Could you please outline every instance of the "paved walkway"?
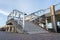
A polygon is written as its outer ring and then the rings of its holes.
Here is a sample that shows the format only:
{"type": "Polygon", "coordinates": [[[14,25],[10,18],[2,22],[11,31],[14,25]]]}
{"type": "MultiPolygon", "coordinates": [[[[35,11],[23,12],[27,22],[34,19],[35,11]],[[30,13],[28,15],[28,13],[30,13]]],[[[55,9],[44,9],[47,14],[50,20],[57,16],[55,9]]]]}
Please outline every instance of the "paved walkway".
{"type": "Polygon", "coordinates": [[[0,40],[60,40],[60,34],[58,33],[49,33],[37,34],[20,34],[14,33],[4,32],[0,32],[0,40]]]}

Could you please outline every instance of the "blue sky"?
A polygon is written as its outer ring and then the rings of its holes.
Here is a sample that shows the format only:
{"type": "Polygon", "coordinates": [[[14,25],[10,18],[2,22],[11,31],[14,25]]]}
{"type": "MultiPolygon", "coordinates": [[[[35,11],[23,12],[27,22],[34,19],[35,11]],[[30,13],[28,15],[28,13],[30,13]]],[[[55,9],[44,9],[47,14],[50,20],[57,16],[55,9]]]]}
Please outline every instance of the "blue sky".
{"type": "Polygon", "coordinates": [[[55,4],[60,3],[60,0],[0,0],[0,26],[5,25],[7,19],[7,15],[14,9],[17,9],[18,10],[26,13],[29,14],[36,11],[41,9],[45,9],[49,7],[51,5],[55,4]]]}

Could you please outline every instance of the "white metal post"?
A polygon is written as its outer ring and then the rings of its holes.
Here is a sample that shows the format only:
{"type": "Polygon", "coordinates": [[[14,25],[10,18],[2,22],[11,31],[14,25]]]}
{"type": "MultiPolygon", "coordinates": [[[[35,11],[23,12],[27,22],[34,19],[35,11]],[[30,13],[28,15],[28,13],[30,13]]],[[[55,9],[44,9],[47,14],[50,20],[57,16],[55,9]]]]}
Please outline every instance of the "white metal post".
{"type": "Polygon", "coordinates": [[[24,19],[25,16],[23,12],[23,29],[24,31],[25,21],[25,17],[24,19]]]}

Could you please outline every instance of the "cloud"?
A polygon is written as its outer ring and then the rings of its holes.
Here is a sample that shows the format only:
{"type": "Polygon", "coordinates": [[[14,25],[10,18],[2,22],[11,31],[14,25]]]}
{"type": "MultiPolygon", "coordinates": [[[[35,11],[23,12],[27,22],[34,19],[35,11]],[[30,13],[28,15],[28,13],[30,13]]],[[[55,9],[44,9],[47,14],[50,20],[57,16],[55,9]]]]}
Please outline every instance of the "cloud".
{"type": "Polygon", "coordinates": [[[9,13],[1,9],[0,8],[0,13],[2,13],[2,14],[7,16],[9,13]]]}

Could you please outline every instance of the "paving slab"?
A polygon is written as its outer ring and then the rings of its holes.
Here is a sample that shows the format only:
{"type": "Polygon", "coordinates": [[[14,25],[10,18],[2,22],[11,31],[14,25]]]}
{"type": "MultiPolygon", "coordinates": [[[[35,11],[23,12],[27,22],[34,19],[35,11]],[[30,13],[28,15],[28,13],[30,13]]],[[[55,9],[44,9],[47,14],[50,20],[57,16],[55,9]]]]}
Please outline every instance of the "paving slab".
{"type": "Polygon", "coordinates": [[[44,33],[32,34],[20,34],[7,32],[0,32],[0,40],[60,40],[60,33],[44,33]]]}

